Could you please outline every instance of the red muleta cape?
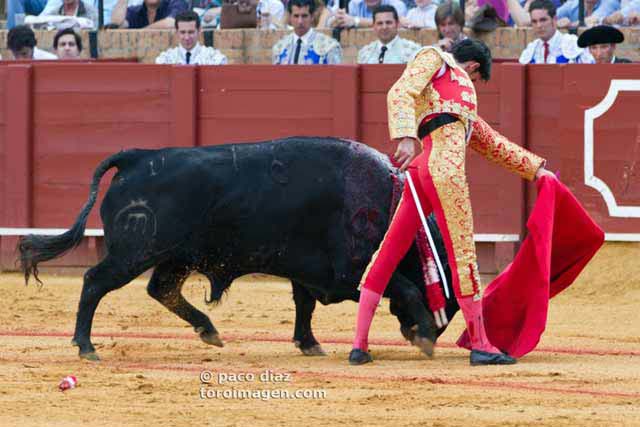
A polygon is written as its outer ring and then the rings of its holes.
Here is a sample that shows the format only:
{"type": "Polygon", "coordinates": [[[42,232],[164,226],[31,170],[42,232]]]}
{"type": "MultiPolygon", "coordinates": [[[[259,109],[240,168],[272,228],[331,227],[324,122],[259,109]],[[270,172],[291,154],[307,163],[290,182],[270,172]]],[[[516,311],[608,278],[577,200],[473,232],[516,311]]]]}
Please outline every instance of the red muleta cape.
{"type": "MultiPolygon", "coordinates": [[[[546,326],[549,299],[570,286],[604,242],[604,232],[590,217],[566,186],[554,178],[542,177],[536,181],[538,194],[535,205],[527,224],[528,234],[512,263],[486,287],[483,299],[483,310],[487,334],[492,344],[513,357],[519,358],[535,349],[546,326]]],[[[469,341],[466,330],[458,341],[458,345],[469,349],[469,341]]]]}

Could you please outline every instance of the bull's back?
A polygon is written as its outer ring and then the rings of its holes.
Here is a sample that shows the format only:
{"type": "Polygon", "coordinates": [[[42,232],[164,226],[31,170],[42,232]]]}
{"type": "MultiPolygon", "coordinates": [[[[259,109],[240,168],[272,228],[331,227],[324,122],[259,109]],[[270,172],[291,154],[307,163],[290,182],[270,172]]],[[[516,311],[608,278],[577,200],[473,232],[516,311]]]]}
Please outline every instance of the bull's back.
{"type": "Polygon", "coordinates": [[[271,230],[276,233],[276,226],[255,234],[256,226],[277,225],[282,228],[293,224],[283,221],[286,217],[324,212],[337,208],[340,203],[341,180],[340,172],[349,147],[348,143],[332,139],[290,138],[255,144],[238,144],[184,149],[134,150],[124,156],[103,203],[101,213],[108,242],[113,237],[152,239],[159,246],[171,245],[201,227],[209,230],[243,228],[252,224],[247,230],[255,238],[271,230]]]}

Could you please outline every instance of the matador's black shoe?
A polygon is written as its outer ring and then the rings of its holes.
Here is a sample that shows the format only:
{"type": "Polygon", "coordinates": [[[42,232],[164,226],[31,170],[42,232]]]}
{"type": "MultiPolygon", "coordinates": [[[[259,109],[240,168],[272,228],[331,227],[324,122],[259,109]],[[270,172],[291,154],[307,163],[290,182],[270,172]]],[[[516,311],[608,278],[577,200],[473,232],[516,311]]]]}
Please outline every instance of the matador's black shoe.
{"type": "Polygon", "coordinates": [[[355,348],[351,350],[349,357],[349,365],[360,365],[372,362],[373,359],[369,352],[365,352],[359,349],[355,348]]]}
{"type": "Polygon", "coordinates": [[[509,365],[517,363],[516,359],[506,354],[502,353],[492,353],[476,350],[472,350],[470,356],[470,363],[472,366],[487,365],[509,365]]]}

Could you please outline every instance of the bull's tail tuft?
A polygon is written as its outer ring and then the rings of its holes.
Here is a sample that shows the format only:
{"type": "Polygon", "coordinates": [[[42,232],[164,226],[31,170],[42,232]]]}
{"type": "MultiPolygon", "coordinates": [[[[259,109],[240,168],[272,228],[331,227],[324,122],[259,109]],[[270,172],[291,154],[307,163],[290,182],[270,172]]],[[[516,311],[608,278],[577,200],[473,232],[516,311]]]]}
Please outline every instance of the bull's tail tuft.
{"type": "Polygon", "coordinates": [[[55,236],[31,235],[24,236],[19,241],[17,247],[19,254],[20,267],[25,277],[25,283],[28,283],[32,274],[38,283],[42,284],[38,276],[38,264],[58,257],[76,247],[82,240],[88,216],[97,199],[99,184],[102,177],[111,167],[118,166],[118,161],[128,152],[121,152],[106,159],[98,166],[94,173],[93,179],[91,184],[89,197],[73,226],[63,234],[55,236]]]}

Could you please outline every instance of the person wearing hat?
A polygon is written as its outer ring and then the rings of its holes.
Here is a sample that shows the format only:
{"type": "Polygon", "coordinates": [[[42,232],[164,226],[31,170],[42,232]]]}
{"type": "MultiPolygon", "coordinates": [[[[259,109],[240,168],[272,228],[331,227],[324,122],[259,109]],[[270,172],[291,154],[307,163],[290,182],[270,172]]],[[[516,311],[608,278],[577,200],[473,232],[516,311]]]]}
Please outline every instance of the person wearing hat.
{"type": "Polygon", "coordinates": [[[624,36],[622,32],[612,26],[604,25],[598,25],[583,32],[578,39],[578,46],[582,48],[588,47],[591,54],[594,58],[596,63],[600,64],[609,63],[630,63],[630,60],[616,57],[615,52],[616,44],[624,42],[624,36]]]}

